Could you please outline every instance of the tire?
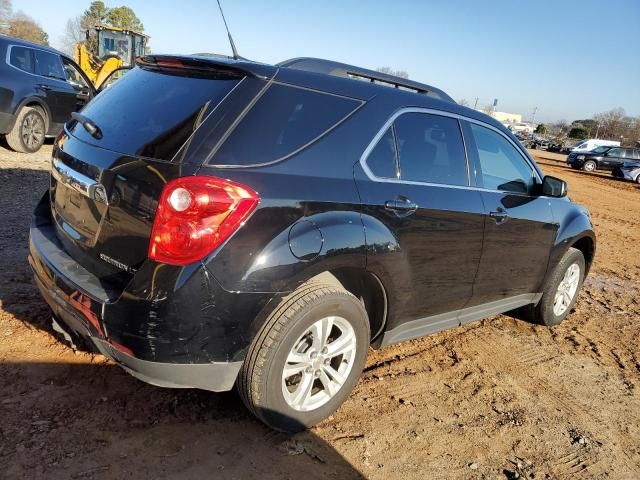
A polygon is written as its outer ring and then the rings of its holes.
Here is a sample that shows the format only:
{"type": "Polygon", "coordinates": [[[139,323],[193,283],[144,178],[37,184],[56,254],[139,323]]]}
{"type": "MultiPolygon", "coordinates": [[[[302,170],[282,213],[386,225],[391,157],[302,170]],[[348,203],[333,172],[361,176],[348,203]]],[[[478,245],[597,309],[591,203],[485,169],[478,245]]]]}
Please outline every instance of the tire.
{"type": "Polygon", "coordinates": [[[582,166],[582,170],[584,171],[591,172],[596,170],[597,168],[596,162],[592,160],[587,160],[582,166]]]}
{"type": "Polygon", "coordinates": [[[635,181],[636,183],[640,184],[640,174],[636,176],[635,181]]]}
{"type": "Polygon", "coordinates": [[[552,326],[560,324],[569,313],[577,301],[578,295],[584,281],[585,267],[585,262],[584,257],[581,251],[575,248],[571,247],[562,258],[548,278],[542,297],[538,304],[533,309],[533,321],[541,325],[552,326]],[[568,272],[569,268],[576,266],[579,268],[576,287],[572,294],[569,288],[570,299],[566,304],[564,309],[555,310],[554,306],[561,282],[568,280],[565,276],[568,272]]]}
{"type": "Polygon", "coordinates": [[[237,390],[248,409],[259,419],[275,430],[290,432],[301,431],[321,421],[330,415],[346,400],[361,374],[369,347],[370,333],[368,317],[360,301],[344,289],[324,284],[317,283],[302,286],[286,298],[271,314],[250,347],[236,383],[237,390]],[[314,325],[318,325],[330,317],[334,319],[328,338],[328,347],[341,345],[336,340],[349,340],[348,345],[355,343],[355,351],[348,355],[338,355],[329,360],[323,359],[327,349],[311,361],[315,344],[316,336],[312,333],[314,325]],[[340,370],[344,378],[341,386],[336,387],[327,372],[340,370]],[[311,396],[302,394],[299,398],[307,398],[306,410],[302,401],[296,402],[296,394],[301,393],[304,385],[310,385],[311,396]],[[284,374],[285,364],[294,370],[307,365],[303,370],[288,377],[284,374]],[[330,395],[325,387],[325,381],[334,386],[337,390],[330,395]],[[297,355],[306,360],[300,362],[291,360],[291,355],[297,355]],[[346,335],[350,325],[352,330],[346,335]],[[308,362],[316,362],[312,367],[308,362]]]}
{"type": "Polygon", "coordinates": [[[47,121],[46,117],[40,108],[30,107],[23,107],[17,115],[15,123],[11,131],[5,137],[8,144],[14,151],[22,153],[33,153],[39,150],[44,143],[47,130],[47,121]]]}

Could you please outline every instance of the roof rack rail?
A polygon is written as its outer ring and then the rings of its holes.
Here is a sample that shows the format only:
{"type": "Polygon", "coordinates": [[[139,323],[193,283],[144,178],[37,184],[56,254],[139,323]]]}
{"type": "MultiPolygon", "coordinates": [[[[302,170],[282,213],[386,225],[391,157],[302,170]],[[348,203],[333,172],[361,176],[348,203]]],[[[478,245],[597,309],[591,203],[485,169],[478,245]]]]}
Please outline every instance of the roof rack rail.
{"type": "Polygon", "coordinates": [[[425,94],[432,97],[455,103],[453,99],[443,91],[434,87],[407,79],[359,67],[334,61],[309,57],[300,57],[279,62],[276,66],[302,70],[336,76],[385,85],[390,87],[412,91],[416,93],[425,94]]]}

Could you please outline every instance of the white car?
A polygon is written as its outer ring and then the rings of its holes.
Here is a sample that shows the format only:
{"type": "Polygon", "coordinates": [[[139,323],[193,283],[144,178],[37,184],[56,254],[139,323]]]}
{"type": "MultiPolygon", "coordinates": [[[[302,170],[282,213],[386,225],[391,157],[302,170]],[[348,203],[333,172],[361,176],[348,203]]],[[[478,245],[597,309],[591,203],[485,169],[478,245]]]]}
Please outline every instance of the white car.
{"type": "Polygon", "coordinates": [[[570,152],[587,152],[592,150],[600,146],[620,146],[620,141],[614,141],[598,139],[585,139],[568,148],[570,152]]]}

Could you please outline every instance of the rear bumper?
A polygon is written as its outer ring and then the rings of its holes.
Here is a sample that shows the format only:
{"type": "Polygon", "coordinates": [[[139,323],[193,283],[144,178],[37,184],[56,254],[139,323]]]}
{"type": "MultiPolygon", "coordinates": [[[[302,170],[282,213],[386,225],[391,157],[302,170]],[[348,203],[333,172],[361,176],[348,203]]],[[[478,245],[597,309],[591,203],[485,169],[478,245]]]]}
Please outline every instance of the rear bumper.
{"type": "MultiPolygon", "coordinates": [[[[177,357],[182,363],[139,357],[130,346],[122,345],[122,337],[109,332],[109,323],[104,321],[115,304],[120,302],[108,300],[112,292],[105,290],[89,272],[85,272],[55,241],[48,231],[53,226],[39,224],[37,212],[30,231],[29,263],[34,275],[34,281],[52,311],[55,321],[62,325],[62,329],[73,337],[80,337],[138,379],[157,386],[184,388],[198,388],[213,391],[226,391],[232,388],[243,361],[225,355],[230,361],[185,361],[185,356],[177,357]]],[[[175,337],[174,351],[178,350],[185,340],[175,337]]],[[[154,346],[155,338],[148,339],[150,348],[154,346]]],[[[122,313],[122,309],[114,309],[116,315],[122,313]]]]}

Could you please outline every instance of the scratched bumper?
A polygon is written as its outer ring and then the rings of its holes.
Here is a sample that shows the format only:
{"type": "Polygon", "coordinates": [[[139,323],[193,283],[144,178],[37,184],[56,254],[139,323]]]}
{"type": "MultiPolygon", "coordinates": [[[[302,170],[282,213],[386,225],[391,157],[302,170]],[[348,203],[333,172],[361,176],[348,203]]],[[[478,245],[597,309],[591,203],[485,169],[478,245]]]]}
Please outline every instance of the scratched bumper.
{"type": "Polygon", "coordinates": [[[129,285],[122,292],[109,288],[108,282],[92,275],[67,254],[58,239],[48,211],[48,202],[44,201],[37,207],[30,229],[29,260],[35,283],[52,311],[55,320],[72,335],[84,339],[135,377],[154,385],[170,387],[192,387],[215,391],[231,390],[243,362],[246,349],[254,335],[253,321],[272,296],[257,294],[238,294],[224,290],[201,264],[184,268],[147,262],[140,267],[129,285]]]}

